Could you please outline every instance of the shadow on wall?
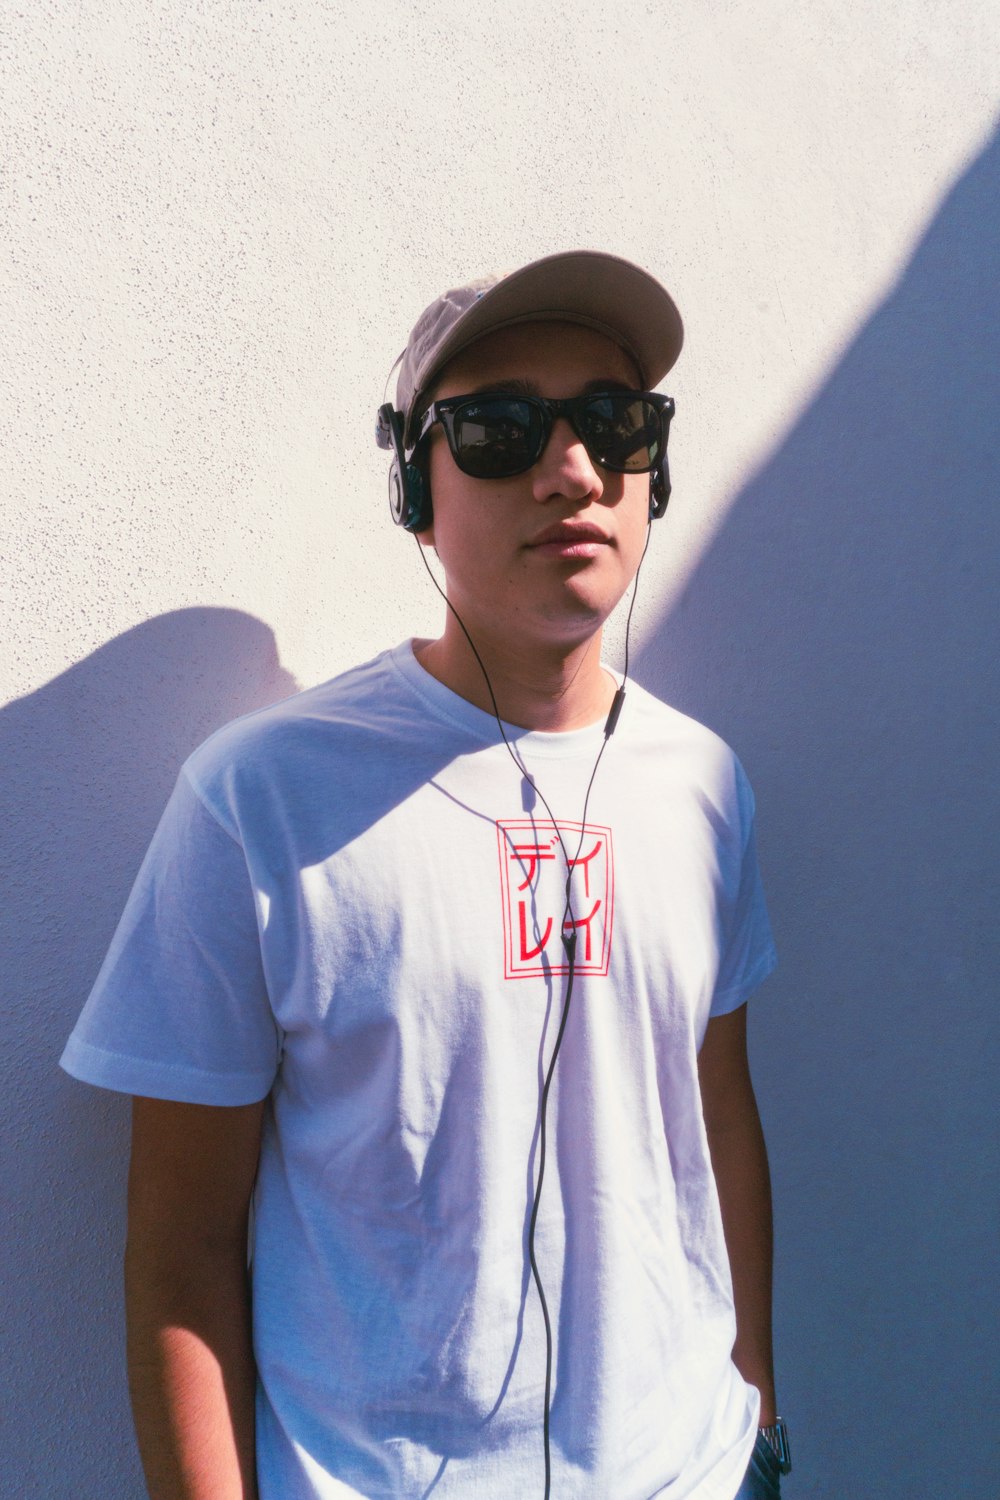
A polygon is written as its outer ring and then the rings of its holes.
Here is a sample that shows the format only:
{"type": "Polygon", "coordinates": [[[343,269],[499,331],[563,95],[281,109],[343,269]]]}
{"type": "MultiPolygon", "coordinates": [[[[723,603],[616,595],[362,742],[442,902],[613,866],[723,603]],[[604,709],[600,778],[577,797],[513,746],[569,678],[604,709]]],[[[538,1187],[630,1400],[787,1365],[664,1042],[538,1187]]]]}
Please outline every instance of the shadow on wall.
{"type": "Polygon", "coordinates": [[[782,1398],[796,1440],[794,1496],[905,1498],[925,1491],[944,1464],[964,1500],[991,1500],[1000,1490],[995,1448],[996,1364],[995,1116],[998,948],[997,600],[1000,374],[1000,142],[996,137],[951,191],[892,294],[868,322],[775,455],[740,495],[722,529],[638,665],[639,680],[730,739],[746,762],[758,795],[762,860],[782,963],[754,1011],[755,1069],[773,1157],[778,1234],[777,1329],[782,1398]]]}
{"type": "Polygon", "coordinates": [[[183,759],[211,730],[234,716],[295,691],[298,684],[279,665],[273,634],[262,622],[236,610],[197,608],[167,614],[128,631],[36,692],[0,710],[0,746],[5,808],[0,843],[0,945],[4,968],[2,1128],[6,1148],[4,1230],[0,1276],[8,1317],[4,1319],[4,1491],[12,1495],[139,1497],[144,1492],[126,1410],[119,1282],[129,1107],[123,1098],[80,1086],[57,1070],[57,1058],[103,958],[127,893],[183,759]]]}

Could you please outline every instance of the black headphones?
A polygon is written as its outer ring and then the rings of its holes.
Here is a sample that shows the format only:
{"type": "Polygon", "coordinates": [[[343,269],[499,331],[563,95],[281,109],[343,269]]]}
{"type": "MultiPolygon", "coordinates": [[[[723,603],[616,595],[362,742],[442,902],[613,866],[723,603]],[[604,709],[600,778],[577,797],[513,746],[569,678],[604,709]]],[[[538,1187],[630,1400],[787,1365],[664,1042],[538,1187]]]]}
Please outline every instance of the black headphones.
{"type": "MultiPolygon", "coordinates": [[[[634,589],[625,627],[625,669],[621,685],[617,688],[605,726],[603,739],[588,782],[579,824],[580,836],[576,859],[571,860],[551,806],[508,741],[488,671],[465,625],[431,569],[423,548],[417,547],[432,582],[455,617],[481,669],[504,745],[522,779],[522,789],[530,789],[531,801],[523,804],[530,811],[537,795],[547,811],[558,836],[567,867],[566,894],[562,939],[567,961],[567,982],[562,1002],[555,1044],[547,1065],[539,1099],[537,1126],[541,1153],[536,1177],[533,1156],[531,1170],[534,1185],[527,1243],[528,1259],[540,1302],[546,1333],[546,1357],[543,1422],[544,1500],[551,1496],[551,1396],[553,1361],[553,1346],[550,1315],[535,1254],[535,1231],[544,1178],[547,1102],[569,1015],[576,973],[576,928],[571,901],[570,877],[583,845],[591,791],[596,774],[623,707],[628,674],[629,638],[635,595],[634,589]],[[568,938],[564,932],[567,913],[572,927],[568,938]]],[[[377,410],[376,440],[380,448],[393,452],[389,478],[389,501],[393,522],[416,534],[431,526],[433,512],[424,456],[413,450],[407,458],[404,440],[404,415],[387,402],[377,410]]],[[[674,409],[672,400],[663,411],[663,453],[659,466],[650,471],[649,521],[665,515],[671,490],[666,448],[670,421],[674,409]]],[[[647,525],[646,543],[635,574],[636,583],[651,536],[647,525]]]]}
{"type": "Polygon", "coordinates": [[[672,488],[671,484],[666,440],[668,433],[672,408],[669,413],[664,413],[664,449],[660,465],[650,472],[649,510],[649,520],[662,518],[666,512],[672,488]]]}
{"type": "Polygon", "coordinates": [[[411,532],[418,533],[428,528],[432,521],[432,508],[429,484],[425,472],[412,454],[407,460],[403,438],[404,418],[390,403],[386,403],[378,409],[376,425],[376,440],[379,447],[394,453],[389,475],[389,506],[393,521],[411,532]]]}
{"type": "MultiPolygon", "coordinates": [[[[404,423],[403,414],[396,410],[390,402],[378,409],[376,425],[377,446],[394,454],[389,476],[389,505],[393,521],[408,531],[418,534],[432,524],[433,512],[429,481],[424,468],[416,458],[416,449],[407,458],[403,439],[404,423]]],[[[649,520],[662,518],[666,512],[671,492],[667,444],[673,409],[672,402],[664,413],[664,444],[661,464],[650,472],[649,520]]]]}

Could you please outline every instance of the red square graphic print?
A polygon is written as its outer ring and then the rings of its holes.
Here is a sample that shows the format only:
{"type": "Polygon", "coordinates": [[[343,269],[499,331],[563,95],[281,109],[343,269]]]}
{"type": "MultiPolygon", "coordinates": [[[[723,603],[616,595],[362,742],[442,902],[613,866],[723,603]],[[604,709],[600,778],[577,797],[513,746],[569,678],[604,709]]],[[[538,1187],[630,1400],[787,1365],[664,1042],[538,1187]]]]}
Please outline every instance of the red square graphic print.
{"type": "Polygon", "coordinates": [[[608,973],[612,936],[614,897],[614,871],[611,829],[595,825],[522,818],[497,820],[506,979],[569,972],[560,932],[564,912],[567,857],[572,868],[571,894],[572,918],[567,918],[565,932],[576,929],[576,973],[604,976],[608,973]]]}

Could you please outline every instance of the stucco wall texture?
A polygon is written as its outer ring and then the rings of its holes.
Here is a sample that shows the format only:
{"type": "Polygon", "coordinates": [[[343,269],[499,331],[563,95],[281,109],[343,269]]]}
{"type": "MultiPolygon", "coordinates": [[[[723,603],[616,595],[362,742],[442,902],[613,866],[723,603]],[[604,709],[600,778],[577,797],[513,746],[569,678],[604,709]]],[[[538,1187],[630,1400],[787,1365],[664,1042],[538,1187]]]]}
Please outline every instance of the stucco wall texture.
{"type": "Polygon", "coordinates": [[[439,624],[440,609],[407,538],[390,528],[373,420],[389,368],[421,306],[443,286],[559,248],[605,247],[643,263],[675,290],[689,342],[668,387],[677,399],[671,512],[656,531],[636,611],[637,676],[732,739],[758,787],[762,857],[783,964],[751,1009],[755,1063],[774,1166],[777,1227],[777,1347],[782,1405],[795,1437],[790,1496],[890,1500],[933,1492],[990,1500],[1000,1491],[995,1432],[992,1096],[997,961],[995,592],[998,372],[997,7],[993,0],[814,0],[807,6],[697,0],[503,4],[72,0],[0,10],[3,151],[0,406],[4,453],[0,696],[4,1189],[3,1495],[133,1500],[144,1493],[126,1409],[118,1290],[128,1105],[60,1076],[55,1060],[95,972],[180,760],[216,724],[439,624]]]}

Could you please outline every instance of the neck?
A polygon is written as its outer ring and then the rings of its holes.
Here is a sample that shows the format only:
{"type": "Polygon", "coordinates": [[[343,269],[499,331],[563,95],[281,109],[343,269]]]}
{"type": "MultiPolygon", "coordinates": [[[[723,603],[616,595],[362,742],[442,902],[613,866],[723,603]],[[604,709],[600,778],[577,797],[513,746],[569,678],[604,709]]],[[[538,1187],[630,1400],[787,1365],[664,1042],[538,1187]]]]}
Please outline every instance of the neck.
{"type": "MultiPolygon", "coordinates": [[[[600,665],[601,631],[575,646],[532,646],[529,652],[508,641],[472,635],[489,677],[499,714],[506,722],[531,730],[561,732],[583,727],[601,719],[608,713],[617,685],[600,665]]],[[[444,634],[438,640],[417,643],[414,651],[421,665],[440,682],[477,707],[492,714],[494,707],[481,669],[461,629],[449,611],[444,634]]]]}

